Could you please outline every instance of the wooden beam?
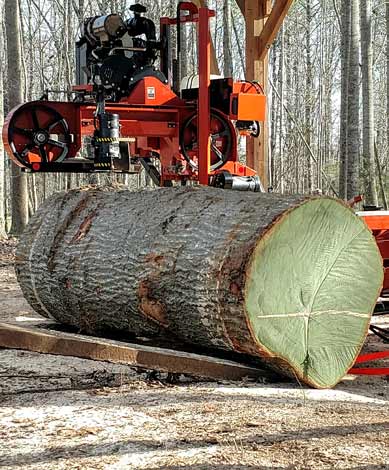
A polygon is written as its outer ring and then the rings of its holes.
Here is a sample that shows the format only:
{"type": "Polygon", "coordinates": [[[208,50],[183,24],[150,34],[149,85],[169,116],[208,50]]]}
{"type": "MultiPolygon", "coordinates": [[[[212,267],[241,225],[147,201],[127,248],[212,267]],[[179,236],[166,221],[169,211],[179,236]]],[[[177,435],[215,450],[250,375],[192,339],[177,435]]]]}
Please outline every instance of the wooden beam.
{"type": "MultiPolygon", "coordinates": [[[[246,22],[246,78],[249,80],[256,80],[262,84],[267,95],[268,86],[267,82],[268,74],[268,50],[276,35],[293,1],[294,0],[276,0],[272,6],[272,0],[244,0],[244,14],[246,22]]],[[[266,189],[268,185],[268,123],[264,122],[261,135],[259,139],[248,139],[246,149],[246,164],[256,170],[262,181],[266,189]]]]}
{"type": "Polygon", "coordinates": [[[240,9],[243,14],[245,13],[245,0],[236,0],[236,2],[240,9]]]}
{"type": "Polygon", "coordinates": [[[280,29],[286,15],[288,11],[293,3],[293,0],[276,0],[274,4],[270,14],[265,24],[259,37],[258,44],[258,59],[263,61],[276,36],[280,29]]]}
{"type": "Polygon", "coordinates": [[[232,361],[191,353],[135,344],[126,343],[117,341],[56,331],[33,327],[21,327],[17,325],[5,323],[0,323],[0,347],[25,350],[56,355],[69,356],[128,365],[145,369],[166,372],[187,374],[193,376],[215,379],[238,380],[248,377],[252,378],[267,377],[276,377],[273,373],[232,361]]]}
{"type": "MultiPolygon", "coordinates": [[[[268,58],[258,59],[259,37],[263,30],[266,22],[266,18],[271,10],[272,3],[271,0],[245,0],[246,40],[246,79],[258,81],[264,86],[265,95],[267,92],[268,58]]],[[[265,188],[268,186],[268,124],[266,121],[263,125],[262,132],[259,138],[255,139],[251,138],[247,139],[246,152],[246,164],[250,167],[256,170],[265,188]]]]}
{"type": "MultiPolygon", "coordinates": [[[[246,2],[249,2],[253,0],[236,0],[236,2],[240,9],[243,15],[245,15],[246,2]]],[[[262,19],[270,15],[270,8],[266,9],[268,10],[264,10],[263,15],[265,15],[261,18],[257,18],[259,19],[262,19]]],[[[259,1],[261,0],[256,0],[259,1]]]]}

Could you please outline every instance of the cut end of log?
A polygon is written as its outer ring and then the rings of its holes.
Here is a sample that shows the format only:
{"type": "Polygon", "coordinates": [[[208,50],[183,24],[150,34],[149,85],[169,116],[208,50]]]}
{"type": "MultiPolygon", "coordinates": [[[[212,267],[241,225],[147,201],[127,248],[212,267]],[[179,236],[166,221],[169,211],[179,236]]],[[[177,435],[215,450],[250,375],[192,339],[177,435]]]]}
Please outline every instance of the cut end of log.
{"type": "Polygon", "coordinates": [[[373,237],[362,220],[340,202],[326,198],[308,200],[296,208],[282,214],[261,238],[252,254],[247,272],[245,291],[245,306],[252,334],[267,354],[283,360],[292,368],[298,379],[319,388],[327,388],[336,385],[354,362],[364,342],[373,310],[383,282],[382,260],[373,237]]]}

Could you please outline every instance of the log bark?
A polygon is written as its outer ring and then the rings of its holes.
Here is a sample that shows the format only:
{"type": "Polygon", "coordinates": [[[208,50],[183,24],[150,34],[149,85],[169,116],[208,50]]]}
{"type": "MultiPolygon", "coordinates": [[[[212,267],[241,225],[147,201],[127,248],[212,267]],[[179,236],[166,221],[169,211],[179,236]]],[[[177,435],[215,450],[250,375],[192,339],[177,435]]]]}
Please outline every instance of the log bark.
{"type": "Polygon", "coordinates": [[[170,335],[203,347],[230,350],[255,356],[264,364],[315,387],[333,387],[354,363],[366,336],[372,311],[381,288],[383,275],[382,262],[374,238],[363,222],[344,204],[332,199],[245,193],[200,187],[133,192],[118,190],[75,190],[54,195],[35,214],[20,241],[17,253],[16,269],[19,282],[27,300],[38,313],[93,334],[105,329],[127,331],[137,335],[150,336],[163,330],[170,335]]]}

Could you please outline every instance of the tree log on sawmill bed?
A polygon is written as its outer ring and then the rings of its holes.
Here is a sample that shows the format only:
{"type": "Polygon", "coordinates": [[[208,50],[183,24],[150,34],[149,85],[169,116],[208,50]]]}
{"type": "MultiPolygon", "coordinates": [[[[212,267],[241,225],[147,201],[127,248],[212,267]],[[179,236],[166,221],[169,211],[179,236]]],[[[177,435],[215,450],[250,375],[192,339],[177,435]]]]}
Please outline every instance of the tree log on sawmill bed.
{"type": "Polygon", "coordinates": [[[262,364],[318,388],[333,387],[353,364],[363,344],[383,279],[382,261],[374,239],[364,222],[342,203],[330,198],[246,193],[201,187],[132,192],[121,190],[74,190],[52,196],[35,214],[20,241],[17,254],[16,267],[19,282],[26,298],[36,312],[93,334],[105,329],[126,331],[143,336],[152,336],[163,330],[175,338],[208,348],[230,350],[258,357],[262,364]]]}

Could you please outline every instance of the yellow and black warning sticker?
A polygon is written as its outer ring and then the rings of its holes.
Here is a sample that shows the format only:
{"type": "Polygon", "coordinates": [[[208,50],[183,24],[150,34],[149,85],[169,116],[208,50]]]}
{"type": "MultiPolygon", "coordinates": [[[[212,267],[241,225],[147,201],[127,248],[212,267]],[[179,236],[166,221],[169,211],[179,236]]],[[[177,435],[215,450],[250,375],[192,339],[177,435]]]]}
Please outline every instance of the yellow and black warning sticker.
{"type": "Polygon", "coordinates": [[[119,142],[119,140],[118,138],[106,137],[96,137],[95,140],[97,142],[119,142]]]}
{"type": "Polygon", "coordinates": [[[113,138],[107,137],[95,137],[95,141],[98,142],[107,142],[111,143],[124,142],[132,142],[130,143],[136,142],[136,138],[132,137],[113,138]]]}
{"type": "Polygon", "coordinates": [[[109,168],[111,167],[111,163],[110,162],[106,163],[102,162],[97,162],[99,163],[94,163],[94,167],[103,168],[109,168]]]}

